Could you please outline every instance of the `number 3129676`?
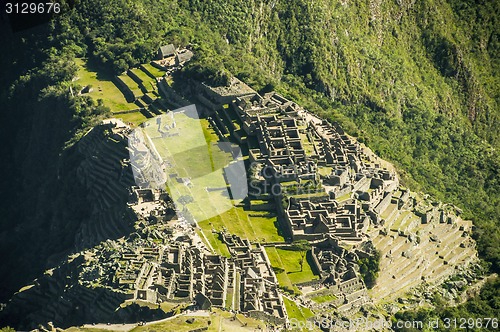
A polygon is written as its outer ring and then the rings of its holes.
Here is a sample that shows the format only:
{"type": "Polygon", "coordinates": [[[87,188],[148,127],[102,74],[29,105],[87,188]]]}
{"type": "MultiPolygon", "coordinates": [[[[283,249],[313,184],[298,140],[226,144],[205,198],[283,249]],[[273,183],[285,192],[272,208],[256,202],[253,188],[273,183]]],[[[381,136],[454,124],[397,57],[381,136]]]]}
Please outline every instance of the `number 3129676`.
{"type": "Polygon", "coordinates": [[[60,13],[61,9],[61,4],[53,2],[39,3],[11,3],[7,2],[5,5],[5,9],[7,14],[41,14],[60,13]]]}

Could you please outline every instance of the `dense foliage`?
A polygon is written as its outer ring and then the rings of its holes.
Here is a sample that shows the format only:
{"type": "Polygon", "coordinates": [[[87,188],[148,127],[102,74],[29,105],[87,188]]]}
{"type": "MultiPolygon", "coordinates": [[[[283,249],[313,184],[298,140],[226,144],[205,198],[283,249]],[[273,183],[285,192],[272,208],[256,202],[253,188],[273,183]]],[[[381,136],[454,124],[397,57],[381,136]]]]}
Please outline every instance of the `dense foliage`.
{"type": "Polygon", "coordinates": [[[109,111],[100,101],[78,95],[79,87],[72,81],[77,69],[73,60],[75,47],[70,44],[61,45],[61,41],[51,39],[49,26],[40,26],[32,30],[20,32],[15,35],[9,33],[4,21],[0,21],[0,35],[3,49],[0,64],[4,70],[0,76],[0,123],[2,127],[0,131],[3,187],[0,191],[0,211],[2,228],[0,234],[0,254],[2,261],[0,272],[0,301],[4,302],[17,290],[35,278],[58,259],[58,254],[74,247],[74,233],[87,214],[86,194],[76,176],[77,157],[70,147],[84,132],[85,128],[94,125],[109,111]]]}
{"type": "MultiPolygon", "coordinates": [[[[271,0],[181,0],[174,1],[132,0],[79,0],[72,10],[68,8],[48,26],[11,36],[2,55],[2,68],[9,68],[0,77],[2,105],[6,111],[1,123],[9,128],[1,133],[6,139],[17,136],[16,146],[3,148],[14,164],[5,166],[9,186],[20,188],[17,196],[7,198],[15,207],[35,184],[42,191],[51,186],[58,172],[49,171],[57,163],[60,150],[105,110],[99,103],[71,94],[71,78],[76,73],[71,58],[86,55],[103,70],[117,74],[137,64],[151,60],[160,44],[192,45],[196,56],[184,73],[225,85],[230,72],[257,89],[273,87],[310,109],[342,124],[347,132],[357,137],[382,157],[391,161],[399,168],[404,182],[413,189],[425,191],[444,201],[451,201],[465,210],[465,217],[473,219],[478,228],[475,234],[481,256],[490,263],[493,271],[500,271],[500,176],[500,129],[498,125],[500,114],[500,89],[499,2],[489,1],[468,2],[464,0],[380,1],[345,0],[341,1],[271,0]],[[14,155],[16,151],[38,150],[56,151],[55,155],[32,167],[34,159],[14,155]],[[50,131],[48,119],[57,118],[58,135],[49,142],[43,141],[50,131]],[[35,180],[28,174],[43,174],[35,180]]],[[[16,223],[50,211],[33,195],[28,197],[42,205],[30,212],[23,211],[20,215],[8,208],[2,210],[8,221],[5,235],[14,229],[16,223]]],[[[9,251],[9,241],[2,248],[2,256],[9,251]]]]}
{"type": "MultiPolygon", "coordinates": [[[[457,331],[461,330],[474,331],[482,331],[489,330],[494,331],[498,330],[498,314],[500,310],[500,295],[497,293],[500,288],[500,280],[498,277],[484,284],[479,295],[469,300],[465,303],[455,307],[448,306],[446,302],[438,299],[436,300],[437,308],[431,310],[425,309],[413,312],[403,312],[395,315],[395,320],[406,321],[422,321],[426,331],[457,331]],[[496,323],[492,320],[489,321],[488,327],[485,326],[489,319],[496,319],[496,323]],[[439,328],[427,328],[432,325],[439,328]],[[468,322],[464,324],[464,319],[468,322]],[[460,325],[465,326],[460,329],[460,325]]],[[[418,331],[417,329],[405,328],[398,329],[398,331],[418,331]]]]}
{"type": "Polygon", "coordinates": [[[358,262],[360,269],[360,273],[368,289],[375,287],[377,277],[380,270],[379,265],[381,256],[380,252],[375,250],[373,254],[365,258],[360,258],[358,262]]]}

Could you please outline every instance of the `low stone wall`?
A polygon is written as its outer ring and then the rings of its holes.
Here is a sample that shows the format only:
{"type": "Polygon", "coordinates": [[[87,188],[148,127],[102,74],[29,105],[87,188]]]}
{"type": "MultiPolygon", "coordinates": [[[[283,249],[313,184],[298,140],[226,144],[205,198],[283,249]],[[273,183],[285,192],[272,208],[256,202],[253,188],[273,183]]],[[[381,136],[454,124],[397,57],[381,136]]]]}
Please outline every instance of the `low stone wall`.
{"type": "Polygon", "coordinates": [[[268,211],[274,209],[275,205],[274,203],[270,202],[263,203],[259,204],[252,204],[252,201],[249,202],[251,202],[249,208],[252,211],[268,211]]]}
{"type": "Polygon", "coordinates": [[[148,91],[148,90],[144,84],[144,83],[133,71],[129,70],[127,71],[127,75],[131,77],[138,85],[143,93],[147,93],[148,91]]]}
{"type": "Polygon", "coordinates": [[[316,279],[318,280],[313,280],[305,282],[295,284],[297,285],[295,286],[305,287],[312,286],[316,286],[320,285],[323,281],[322,279],[316,279]]]}
{"type": "Polygon", "coordinates": [[[190,332],[198,332],[207,331],[208,329],[208,327],[204,327],[200,328],[191,330],[188,331],[190,332]]]}
{"type": "Polygon", "coordinates": [[[266,313],[262,311],[248,311],[248,316],[256,319],[266,321],[279,326],[283,325],[286,323],[286,319],[284,318],[277,317],[266,313]]]}
{"type": "Polygon", "coordinates": [[[198,94],[196,98],[205,106],[211,110],[211,111],[215,111],[218,107],[217,105],[203,96],[204,95],[198,94]]]}
{"type": "Polygon", "coordinates": [[[378,213],[379,214],[386,209],[391,202],[392,196],[392,194],[391,193],[387,193],[387,194],[379,203],[375,208],[374,211],[378,213]]]}
{"type": "Polygon", "coordinates": [[[333,193],[334,196],[333,197],[334,199],[342,196],[351,192],[352,190],[351,186],[348,186],[333,193]]]}
{"type": "Polygon", "coordinates": [[[164,67],[153,61],[151,61],[150,64],[154,67],[160,70],[165,71],[165,67],[164,67]]]}
{"type": "Polygon", "coordinates": [[[150,104],[154,102],[154,100],[147,94],[146,93],[143,97],[143,99],[146,103],[150,104]]]}
{"type": "Polygon", "coordinates": [[[134,113],[139,112],[142,110],[139,108],[137,109],[130,110],[126,110],[115,112],[113,112],[113,115],[126,114],[134,113]]]}
{"type": "Polygon", "coordinates": [[[132,102],[135,101],[136,97],[129,87],[117,76],[115,76],[113,80],[113,81],[115,84],[124,95],[126,99],[128,102],[132,102]]]}
{"type": "Polygon", "coordinates": [[[321,233],[317,233],[315,234],[294,234],[293,237],[293,241],[301,240],[305,240],[312,241],[319,240],[323,239],[325,234],[321,233]]]}
{"type": "Polygon", "coordinates": [[[143,67],[145,66],[141,64],[140,66],[139,66],[142,71],[147,75],[153,79],[157,79],[156,78],[151,72],[148,71],[146,67],[143,67]]]}

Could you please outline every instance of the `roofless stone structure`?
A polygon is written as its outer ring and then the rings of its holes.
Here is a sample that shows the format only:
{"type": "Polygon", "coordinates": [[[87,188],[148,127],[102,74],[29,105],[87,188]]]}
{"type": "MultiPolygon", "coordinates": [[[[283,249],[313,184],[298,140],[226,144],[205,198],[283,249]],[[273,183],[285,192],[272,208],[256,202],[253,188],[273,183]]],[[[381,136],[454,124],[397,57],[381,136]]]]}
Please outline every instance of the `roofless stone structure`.
{"type": "MultiPolygon", "coordinates": [[[[23,328],[35,328],[36,324],[51,321],[59,327],[70,322],[78,325],[91,322],[123,322],[164,318],[166,314],[158,309],[137,309],[137,303],[155,308],[168,303],[174,310],[188,307],[206,309],[215,307],[243,313],[276,325],[286,325],[289,319],[283,291],[267,253],[267,246],[278,245],[291,248],[293,241],[306,240],[310,245],[306,259],[319,278],[293,285],[302,289],[301,301],[319,312],[352,315],[371,304],[401,297],[425,284],[436,284],[453,274],[462,271],[477,259],[474,241],[470,238],[471,222],[462,220],[458,209],[451,205],[436,202],[401,186],[395,170],[342,130],[338,124],[317,117],[293,102],[274,92],[260,95],[241,82],[233,80],[231,87],[215,88],[204,85],[198,99],[208,111],[210,122],[222,140],[233,140],[248,149],[247,169],[249,188],[248,209],[272,209],[277,213],[279,225],[288,241],[281,243],[252,243],[241,234],[213,233],[229,253],[228,257],[217,255],[202,233],[187,221],[163,187],[135,186],[131,178],[135,165],[130,165],[128,144],[130,129],[120,121],[110,120],[88,132],[77,146],[84,159],[78,169],[79,178],[89,190],[91,199],[99,202],[90,222],[81,226],[82,246],[89,248],[68,258],[16,294],[3,314],[21,314],[26,317],[23,328]],[[380,275],[374,288],[368,292],[360,268],[360,261],[374,256],[375,251],[381,252],[380,275]],[[330,300],[320,304],[311,302],[317,292],[328,295],[330,300]]],[[[148,166],[155,156],[145,156],[148,166]]],[[[134,150],[138,155],[143,152],[138,144],[134,150]]]]}

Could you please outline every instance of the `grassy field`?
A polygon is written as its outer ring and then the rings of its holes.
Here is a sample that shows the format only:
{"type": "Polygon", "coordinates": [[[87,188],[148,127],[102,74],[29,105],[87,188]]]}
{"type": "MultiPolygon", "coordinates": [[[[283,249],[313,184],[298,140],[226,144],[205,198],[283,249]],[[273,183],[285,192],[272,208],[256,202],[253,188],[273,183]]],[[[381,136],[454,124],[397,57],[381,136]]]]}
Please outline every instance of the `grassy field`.
{"type": "MultiPolygon", "coordinates": [[[[137,109],[139,107],[134,103],[128,103],[122,92],[116,86],[112,80],[113,76],[90,67],[85,59],[80,58],[76,58],[75,62],[78,66],[78,79],[76,82],[83,87],[91,85],[94,90],[87,94],[95,99],[102,99],[105,105],[110,108],[112,113],[129,110],[137,109]]],[[[137,126],[148,119],[139,111],[136,112],[123,114],[117,114],[116,117],[121,119],[125,122],[137,126]]],[[[148,90],[151,86],[151,91],[155,91],[153,87],[154,80],[139,69],[133,69],[134,73],[138,74],[140,78],[148,79],[144,83],[148,90]]],[[[143,93],[135,82],[131,78],[126,75],[122,75],[122,77],[133,90],[136,95],[141,96],[143,93]]]]}
{"type": "MultiPolygon", "coordinates": [[[[209,242],[213,249],[219,254],[226,257],[230,257],[230,254],[228,250],[226,245],[220,240],[218,234],[211,231],[211,229],[206,228],[202,228],[202,230],[209,242]]],[[[201,236],[199,236],[203,239],[205,238],[201,236]]],[[[205,223],[207,221],[205,221],[201,223],[205,223]]],[[[197,231],[200,232],[200,230],[197,231]]]]}
{"type": "Polygon", "coordinates": [[[209,121],[206,119],[199,119],[205,141],[208,146],[209,155],[210,163],[213,169],[221,168],[225,166],[232,160],[229,154],[225,153],[219,153],[223,151],[221,151],[218,145],[219,141],[219,138],[216,133],[211,127],[209,121]]]}
{"type": "Polygon", "coordinates": [[[315,315],[310,309],[299,305],[292,300],[284,297],[284,302],[287,312],[289,319],[292,319],[293,323],[287,331],[294,332],[310,331],[317,332],[321,332],[320,328],[311,322],[307,322],[307,318],[311,318],[315,315]],[[297,325],[301,323],[303,325],[297,325]]]}
{"type": "Polygon", "coordinates": [[[246,217],[242,211],[242,209],[233,207],[233,208],[219,215],[213,217],[199,224],[200,227],[205,228],[209,227],[218,230],[222,230],[226,229],[229,233],[238,235],[243,238],[253,239],[257,236],[251,225],[246,217]]]}
{"type": "Polygon", "coordinates": [[[308,308],[299,305],[286,297],[283,297],[284,302],[288,315],[289,319],[294,318],[298,320],[302,320],[305,321],[306,319],[314,316],[314,313],[308,308]]]}
{"type": "Polygon", "coordinates": [[[161,307],[159,308],[165,312],[165,313],[174,312],[174,316],[176,314],[178,314],[187,307],[189,306],[189,303],[178,303],[166,302],[162,302],[159,307],[161,307]]]}
{"type": "MultiPolygon", "coordinates": [[[[214,308],[212,312],[207,316],[194,316],[192,317],[184,315],[180,316],[161,322],[154,324],[150,324],[143,326],[138,326],[129,330],[128,325],[124,328],[120,325],[116,331],[147,332],[169,331],[184,332],[192,331],[201,328],[209,328],[205,331],[212,332],[227,331],[242,332],[246,332],[258,330],[266,324],[261,321],[247,317],[238,313],[234,319],[234,314],[214,308]],[[193,319],[189,324],[187,321],[188,319],[193,319]]],[[[107,326],[103,329],[97,328],[71,327],[63,331],[67,332],[93,332],[114,331],[107,326]]]]}
{"type": "Polygon", "coordinates": [[[88,95],[95,99],[102,99],[105,105],[109,107],[113,113],[124,110],[130,110],[138,108],[134,103],[128,103],[120,90],[115,85],[112,81],[113,76],[96,70],[90,67],[86,60],[81,58],[76,58],[75,62],[78,66],[78,79],[76,82],[83,87],[91,85],[93,89],[88,95]]]}
{"type": "Polygon", "coordinates": [[[162,159],[168,163],[167,171],[168,175],[167,186],[169,192],[181,210],[186,209],[198,221],[209,219],[233,208],[233,204],[229,196],[223,169],[232,159],[230,154],[221,150],[215,141],[213,143],[211,134],[206,131],[207,122],[203,119],[199,119],[195,110],[186,108],[182,111],[177,111],[157,118],[144,129],[154,144],[162,159]],[[164,129],[167,125],[172,127],[168,130],[164,129]]]}
{"type": "Polygon", "coordinates": [[[318,172],[320,175],[327,176],[331,174],[332,170],[332,168],[330,167],[318,167],[318,172]]]}
{"type": "Polygon", "coordinates": [[[70,328],[63,330],[66,332],[107,332],[111,331],[109,329],[91,328],[90,328],[71,327],[70,328]]]}
{"type": "MultiPolygon", "coordinates": [[[[135,327],[116,325],[119,328],[114,331],[152,332],[166,331],[186,332],[201,328],[208,328],[208,332],[229,331],[244,332],[259,330],[259,327],[264,327],[264,322],[247,317],[239,313],[234,319],[234,314],[214,308],[207,316],[193,316],[181,315],[158,323],[135,327]],[[193,319],[190,323],[188,320],[193,319]]],[[[112,331],[114,326],[106,327],[101,330],[100,328],[72,327],[63,331],[67,332],[93,332],[112,331]]]]}
{"type": "Polygon", "coordinates": [[[210,317],[194,317],[194,322],[190,323],[185,322],[190,318],[185,316],[182,316],[160,323],[143,326],[138,326],[130,331],[136,332],[170,331],[185,332],[209,326],[209,323],[210,317]]]}
{"type": "Polygon", "coordinates": [[[255,241],[266,242],[284,242],[284,237],[280,234],[279,230],[279,226],[276,215],[266,212],[244,211],[247,215],[251,225],[256,235],[255,241]]]}
{"type": "Polygon", "coordinates": [[[284,238],[278,233],[277,217],[266,212],[246,211],[243,207],[237,206],[219,215],[199,223],[198,225],[205,231],[205,234],[213,229],[220,231],[225,229],[231,233],[250,240],[250,241],[265,242],[284,242],[284,238]]]}
{"type": "Polygon", "coordinates": [[[135,126],[137,126],[146,121],[148,119],[139,111],[136,112],[123,114],[118,114],[114,117],[122,119],[123,121],[127,123],[131,123],[135,126]]]}
{"type": "Polygon", "coordinates": [[[335,295],[326,293],[328,294],[320,294],[316,295],[308,296],[311,300],[317,303],[323,303],[332,301],[337,299],[337,297],[335,295]]]}
{"type": "Polygon", "coordinates": [[[292,289],[294,284],[308,281],[319,278],[315,276],[307,259],[304,259],[303,269],[300,272],[300,263],[301,257],[299,251],[288,250],[272,247],[266,247],[266,251],[272,266],[279,269],[283,270],[283,272],[275,273],[281,286],[287,286],[292,289]]]}
{"type": "MultiPolygon", "coordinates": [[[[250,241],[269,242],[284,242],[283,236],[279,235],[277,217],[266,212],[249,211],[240,206],[235,206],[230,209],[209,219],[197,223],[203,230],[207,238],[214,249],[221,254],[227,256],[228,254],[226,246],[218,239],[217,234],[212,234],[212,229],[220,231],[225,229],[231,233],[250,240],[250,241]]],[[[201,123],[205,140],[213,150],[218,150],[216,143],[219,139],[215,132],[210,128],[207,120],[203,119],[201,123]]],[[[225,157],[221,158],[221,155],[212,153],[210,159],[215,168],[224,166],[228,161],[225,157]]]]}
{"type": "Polygon", "coordinates": [[[227,185],[224,176],[223,168],[232,160],[231,154],[222,150],[219,145],[218,136],[210,127],[209,122],[205,119],[200,119],[191,111],[184,112],[179,111],[158,118],[144,129],[153,142],[160,156],[170,164],[167,171],[169,174],[167,182],[168,190],[176,202],[182,207],[186,207],[198,223],[209,242],[218,253],[228,256],[227,250],[217,237],[217,234],[212,233],[213,229],[220,231],[225,229],[232,233],[252,241],[271,242],[283,242],[283,237],[278,233],[276,216],[267,212],[248,211],[238,205],[240,201],[234,201],[228,196],[227,185]],[[175,136],[165,136],[164,129],[166,125],[173,127],[167,131],[175,136]]]}

